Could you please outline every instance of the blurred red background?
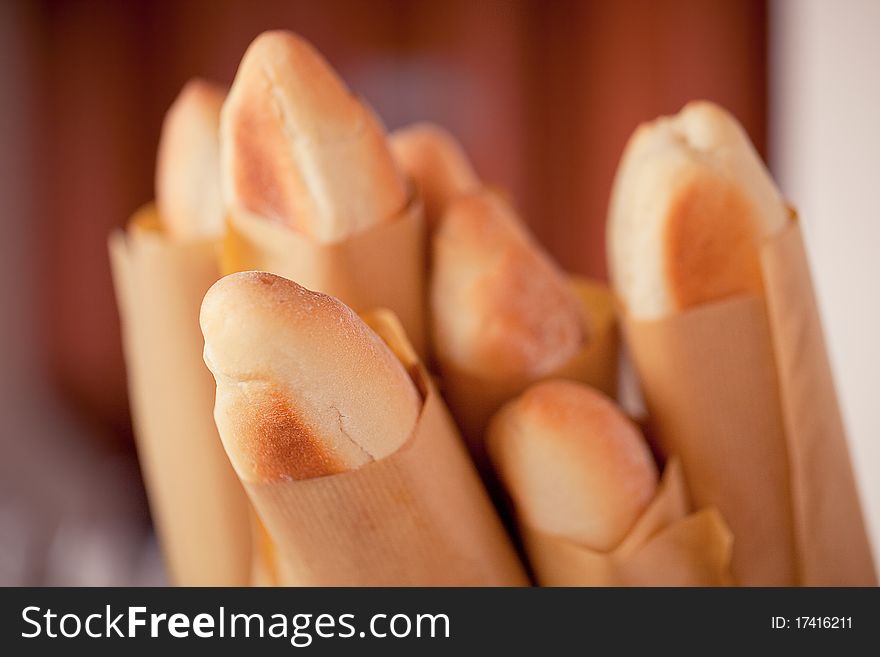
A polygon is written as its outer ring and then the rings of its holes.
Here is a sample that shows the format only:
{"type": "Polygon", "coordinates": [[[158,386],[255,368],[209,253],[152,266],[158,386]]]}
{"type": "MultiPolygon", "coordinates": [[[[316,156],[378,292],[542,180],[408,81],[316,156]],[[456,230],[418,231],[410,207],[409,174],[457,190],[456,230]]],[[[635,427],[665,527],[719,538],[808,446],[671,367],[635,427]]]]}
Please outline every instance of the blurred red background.
{"type": "Polygon", "coordinates": [[[43,311],[51,328],[45,339],[54,379],[76,406],[111,437],[129,433],[121,350],[105,246],[106,235],[152,196],[154,157],[163,114],[187,78],[198,75],[230,84],[241,55],[254,36],[267,28],[290,28],[309,38],[382,116],[389,129],[423,118],[445,124],[462,140],[484,179],[508,188],[537,235],[568,270],[604,277],[604,217],[613,172],[626,138],[640,121],[677,110],[691,98],[708,98],[722,103],[741,119],[762,151],[766,143],[766,6],[762,1],[606,2],[341,0],[333,2],[201,1],[124,2],[78,1],[29,3],[26,23],[33,32],[33,75],[40,113],[34,126],[40,181],[39,225],[44,246],[43,311]]]}
{"type": "Polygon", "coordinates": [[[163,115],[185,81],[196,75],[230,84],[243,51],[259,31],[287,27],[311,40],[392,129],[417,120],[439,121],[459,137],[485,181],[508,188],[540,240],[568,270],[604,278],[604,219],[613,172],[626,139],[640,121],[677,110],[690,99],[707,98],[723,104],[741,119],[763,155],[767,144],[767,6],[759,0],[594,1],[460,0],[207,1],[14,0],[0,4],[0,140],[0,196],[3,200],[0,291],[0,354],[5,370],[0,382],[0,414],[4,421],[0,467],[0,583],[154,583],[161,572],[149,543],[147,517],[132,447],[119,328],[106,248],[107,236],[152,196],[155,154],[163,115]]]}

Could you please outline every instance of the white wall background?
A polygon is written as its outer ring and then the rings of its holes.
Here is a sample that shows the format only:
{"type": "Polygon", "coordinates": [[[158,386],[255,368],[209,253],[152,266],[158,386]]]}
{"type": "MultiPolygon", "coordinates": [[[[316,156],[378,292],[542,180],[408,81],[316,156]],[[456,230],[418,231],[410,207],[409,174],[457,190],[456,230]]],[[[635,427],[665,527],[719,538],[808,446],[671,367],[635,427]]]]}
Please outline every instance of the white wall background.
{"type": "Polygon", "coordinates": [[[776,0],[771,4],[770,25],[770,152],[771,166],[785,194],[799,207],[840,397],[865,511],[873,539],[875,561],[880,565],[880,2],[869,0],[776,0]]]}

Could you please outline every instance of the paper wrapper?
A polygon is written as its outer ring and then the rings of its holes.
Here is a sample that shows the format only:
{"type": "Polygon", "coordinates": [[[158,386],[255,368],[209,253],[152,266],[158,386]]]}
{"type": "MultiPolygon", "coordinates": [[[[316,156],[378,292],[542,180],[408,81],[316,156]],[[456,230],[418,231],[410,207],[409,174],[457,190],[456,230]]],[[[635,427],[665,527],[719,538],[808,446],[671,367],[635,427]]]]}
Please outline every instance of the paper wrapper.
{"type": "Polygon", "coordinates": [[[390,345],[411,374],[425,401],[412,436],[396,453],[350,472],[305,480],[244,484],[273,542],[277,557],[279,581],[282,585],[327,586],[409,586],[526,585],[527,580],[522,567],[431,380],[408,343],[396,318],[385,310],[364,318],[390,345]]]}
{"type": "Polygon", "coordinates": [[[253,555],[250,582],[251,586],[260,587],[278,586],[279,578],[277,566],[277,556],[274,544],[268,532],[256,513],[251,506],[251,530],[253,555]]]}
{"type": "Polygon", "coordinates": [[[678,460],[671,458],[654,499],[619,545],[611,552],[599,552],[568,539],[543,533],[525,526],[522,530],[524,545],[538,583],[544,586],[719,586],[731,584],[730,563],[733,537],[717,510],[707,508],[691,515],[683,476],[678,460]]]}
{"type": "Polygon", "coordinates": [[[154,208],[150,205],[134,215],[128,231],[114,233],[109,240],[110,257],[121,320],[136,441],[152,513],[172,582],[181,585],[244,585],[250,581],[251,551],[247,498],[224,451],[213,420],[215,382],[202,360],[203,341],[198,318],[202,299],[209,286],[218,278],[216,241],[172,243],[160,233],[154,208]]]}
{"type": "Polygon", "coordinates": [[[247,215],[229,216],[221,263],[222,274],[253,270],[265,271],[288,278],[311,290],[335,296],[358,313],[378,307],[389,308],[399,316],[418,353],[423,357],[426,353],[425,302],[426,253],[422,206],[418,196],[411,196],[411,200],[399,217],[376,225],[341,242],[321,244],[283,225],[247,215]]]}
{"type": "Polygon", "coordinates": [[[499,408],[538,381],[556,378],[565,378],[589,384],[613,398],[616,396],[619,340],[612,294],[605,284],[571,276],[571,283],[582,305],[585,324],[588,328],[589,343],[564,365],[540,377],[509,377],[501,378],[479,375],[447,363],[440,366],[443,394],[481,470],[487,473],[488,465],[483,444],[484,434],[489,421],[499,408]]]}
{"type": "Polygon", "coordinates": [[[624,326],[647,403],[655,436],[666,453],[679,455],[696,506],[717,506],[734,533],[734,575],[743,585],[874,585],[876,580],[811,283],[809,268],[798,223],[794,221],[763,247],[761,257],[766,298],[744,296],[695,308],[661,320],[646,322],[625,318],[624,326]]]}

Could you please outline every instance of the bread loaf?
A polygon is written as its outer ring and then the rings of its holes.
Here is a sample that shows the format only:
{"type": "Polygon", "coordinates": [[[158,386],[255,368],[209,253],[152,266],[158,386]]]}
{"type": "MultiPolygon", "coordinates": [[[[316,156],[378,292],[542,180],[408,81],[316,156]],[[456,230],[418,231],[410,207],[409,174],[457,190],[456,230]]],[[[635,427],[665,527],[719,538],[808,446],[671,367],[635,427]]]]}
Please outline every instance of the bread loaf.
{"type": "Polygon", "coordinates": [[[413,124],[395,131],[390,136],[390,143],[393,154],[400,168],[415,184],[421,195],[429,228],[435,227],[452,200],[463,194],[477,190],[480,182],[463,148],[447,130],[435,124],[425,122],[413,124]]]}
{"type": "Polygon", "coordinates": [[[201,79],[193,79],[186,84],[166,114],[162,128],[156,166],[155,196],[162,228],[171,239],[180,241],[218,237],[223,232],[224,210],[220,182],[220,160],[219,129],[220,113],[226,91],[219,86],[201,79]]]}
{"type": "Polygon", "coordinates": [[[582,310],[564,274],[528,233],[511,208],[498,194],[486,189],[457,198],[445,214],[432,240],[431,307],[434,345],[441,367],[446,364],[491,378],[541,376],[564,363],[584,345],[586,338],[582,310]]]}
{"type": "Polygon", "coordinates": [[[222,278],[206,293],[200,319],[205,339],[205,361],[217,381],[215,418],[223,443],[241,480],[254,483],[288,479],[307,479],[354,469],[393,453],[409,438],[415,425],[422,402],[412,380],[384,342],[347,307],[335,298],[308,290],[284,278],[262,272],[243,272],[222,278]]]}
{"type": "Polygon", "coordinates": [[[758,252],[762,241],[784,228],[790,212],[742,127],[728,112],[709,102],[692,102],[675,116],[660,118],[640,126],[627,144],[614,183],[609,210],[608,248],[611,279],[628,313],[635,319],[655,319],[704,303],[740,294],[763,292],[758,252]]]}
{"type": "Polygon", "coordinates": [[[332,68],[310,44],[292,33],[272,30],[259,35],[245,53],[221,115],[221,143],[223,188],[226,201],[232,213],[246,213],[286,225],[322,243],[334,243],[379,223],[398,217],[408,201],[407,189],[391,155],[382,123],[368,107],[350,92],[332,68]]]}
{"type": "Polygon", "coordinates": [[[608,398],[588,386],[564,380],[550,380],[534,385],[501,409],[490,424],[487,439],[489,454],[511,499],[520,522],[533,530],[564,538],[597,551],[608,551],[617,546],[654,497],[658,482],[658,474],[649,449],[639,430],[608,398]]]}

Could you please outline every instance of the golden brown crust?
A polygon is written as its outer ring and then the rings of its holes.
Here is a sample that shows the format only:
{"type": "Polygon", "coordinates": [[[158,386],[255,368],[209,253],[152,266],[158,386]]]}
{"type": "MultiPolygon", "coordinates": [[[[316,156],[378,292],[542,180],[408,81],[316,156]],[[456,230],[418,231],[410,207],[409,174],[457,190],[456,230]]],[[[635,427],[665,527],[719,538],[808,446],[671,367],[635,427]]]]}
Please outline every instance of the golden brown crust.
{"type": "Polygon", "coordinates": [[[332,68],[310,44],[292,33],[272,30],[259,35],[245,53],[221,116],[221,137],[224,194],[231,211],[251,214],[284,224],[322,242],[339,241],[374,224],[395,219],[407,203],[407,190],[386,143],[384,128],[374,114],[348,90],[332,68]]]}
{"type": "Polygon", "coordinates": [[[236,152],[234,176],[236,193],[240,205],[252,213],[264,217],[286,222],[296,228],[296,218],[305,216],[309,211],[297,194],[296,189],[289,181],[291,172],[277,166],[276,162],[286,157],[285,145],[279,140],[259,140],[255,137],[263,126],[275,119],[267,105],[242,105],[233,127],[226,135],[232,142],[231,148],[236,152]]]}
{"type": "Polygon", "coordinates": [[[306,290],[292,281],[262,272],[245,272],[221,278],[205,295],[200,319],[205,339],[205,361],[217,380],[215,419],[226,450],[242,481],[264,481],[282,478],[308,478],[353,469],[389,455],[405,443],[414,428],[422,401],[409,375],[384,342],[349,309],[335,298],[306,290]]]}
{"type": "Polygon", "coordinates": [[[610,550],[619,543],[654,497],[659,477],[647,445],[637,427],[604,395],[582,384],[560,380],[550,380],[533,386],[502,409],[490,424],[487,441],[489,453],[523,523],[532,529],[569,539],[597,550],[610,550]]]}
{"type": "Polygon", "coordinates": [[[167,112],[163,124],[156,164],[156,202],[163,230],[174,240],[206,239],[218,236],[223,232],[224,207],[220,185],[220,161],[219,126],[221,109],[226,93],[221,86],[196,78],[186,84],[167,112]]]}
{"type": "Polygon", "coordinates": [[[662,117],[638,127],[627,145],[616,176],[609,208],[608,245],[611,277],[617,292],[631,316],[640,319],[656,319],[696,305],[744,293],[762,293],[758,257],[762,242],[783,228],[789,220],[787,207],[742,127],[727,112],[709,102],[690,103],[675,117],[662,117]]]}
{"type": "Polygon", "coordinates": [[[349,469],[349,465],[324,443],[315,427],[309,426],[302,414],[280,390],[267,387],[265,391],[249,393],[245,401],[237,404],[227,412],[240,415],[240,430],[235,436],[238,459],[252,463],[252,471],[259,480],[266,481],[281,479],[305,479],[338,473],[349,469]]]}
{"type": "Polygon", "coordinates": [[[564,363],[581,348],[586,340],[582,309],[565,276],[529,235],[510,207],[495,193],[483,190],[457,198],[452,204],[433,237],[431,297],[435,345],[441,364],[447,363],[480,375],[492,377],[543,375],[564,363]]]}
{"type": "Polygon", "coordinates": [[[394,156],[402,171],[413,181],[421,194],[429,227],[433,229],[452,200],[465,193],[476,191],[480,184],[479,180],[463,148],[447,130],[435,124],[425,122],[409,125],[390,134],[389,142],[394,156]]]}
{"type": "Polygon", "coordinates": [[[720,179],[715,185],[704,180],[687,186],[674,199],[670,206],[665,235],[665,275],[669,288],[673,310],[680,310],[739,294],[752,293],[761,294],[763,290],[758,249],[759,237],[756,233],[756,221],[750,217],[751,209],[736,185],[720,179]],[[713,217],[715,221],[707,222],[706,217],[713,217]]]}

